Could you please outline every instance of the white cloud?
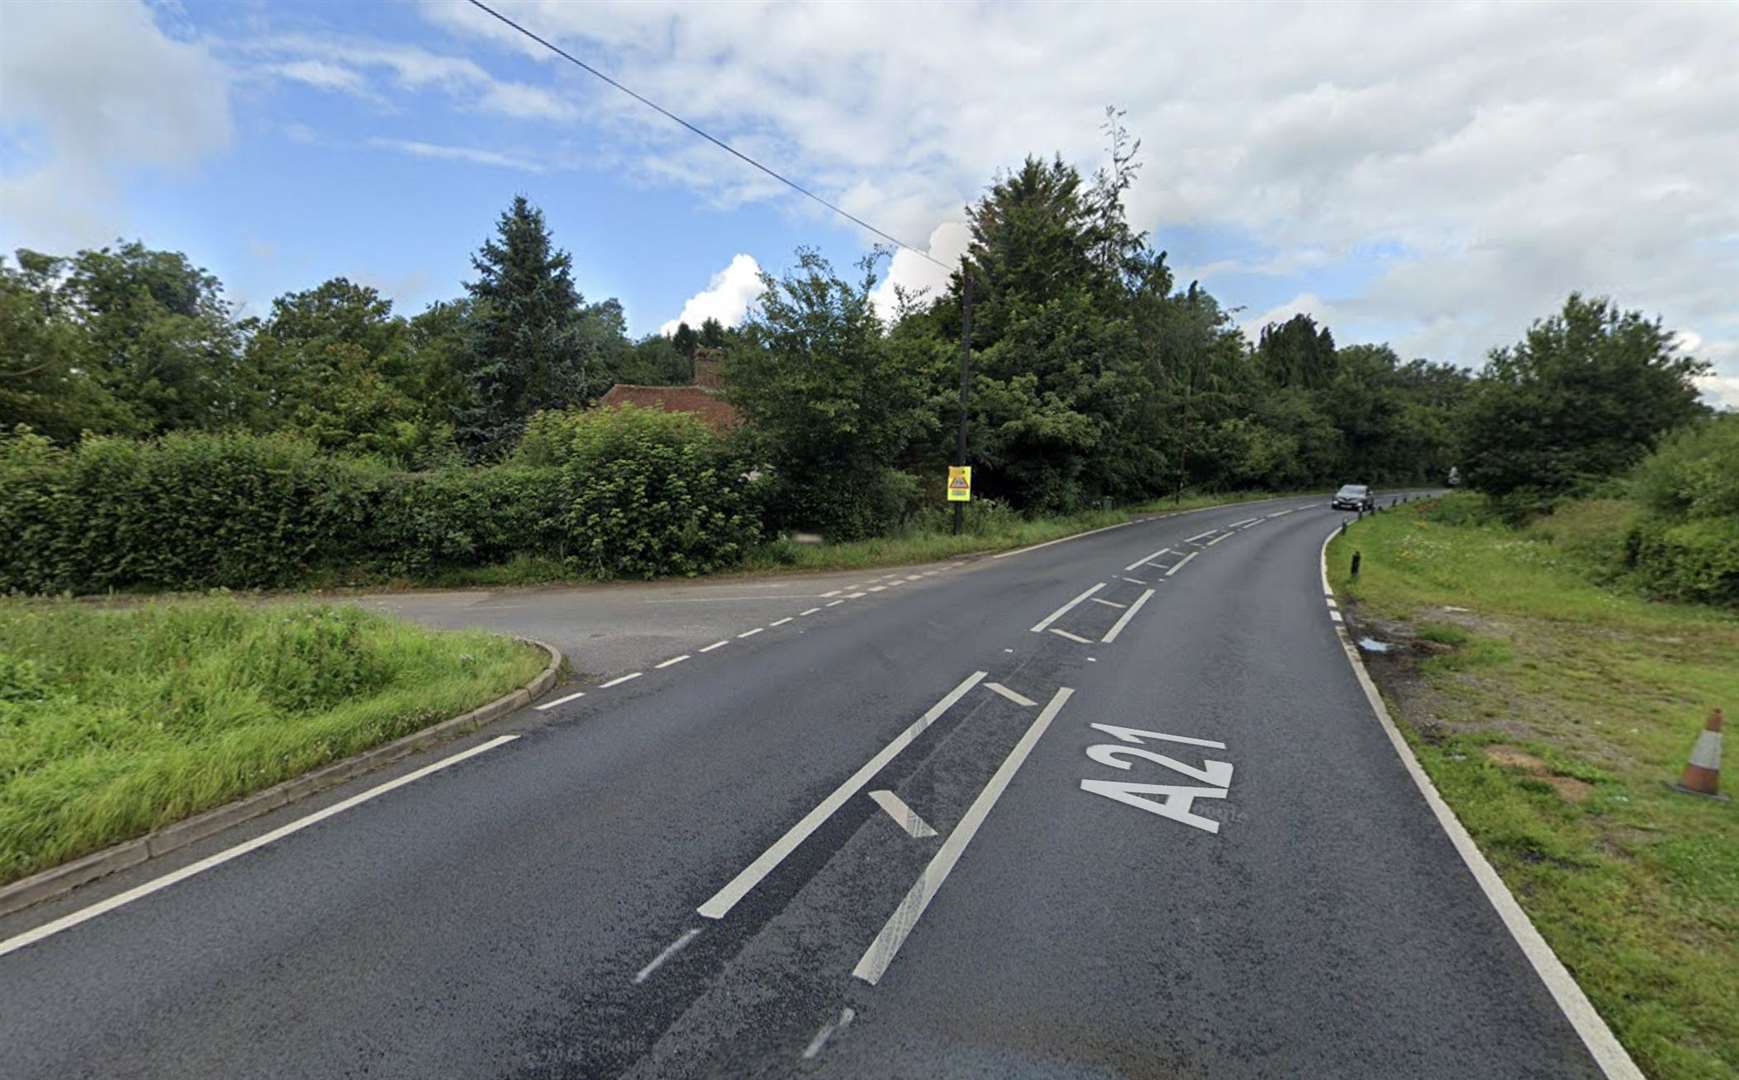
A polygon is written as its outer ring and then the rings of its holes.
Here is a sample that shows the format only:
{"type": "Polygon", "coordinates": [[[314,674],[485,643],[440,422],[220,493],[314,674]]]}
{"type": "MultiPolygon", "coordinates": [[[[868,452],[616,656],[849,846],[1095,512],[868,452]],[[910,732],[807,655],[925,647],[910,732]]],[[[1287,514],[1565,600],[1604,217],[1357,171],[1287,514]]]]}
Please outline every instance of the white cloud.
{"type": "Polygon", "coordinates": [[[362,75],[349,67],[323,60],[306,59],[273,65],[270,70],[273,74],[320,89],[360,94],[366,93],[366,83],[362,75]]]}
{"type": "Polygon", "coordinates": [[[419,157],[461,161],[477,164],[514,169],[536,173],[543,171],[543,167],[537,163],[528,159],[477,148],[427,143],[422,141],[382,138],[371,138],[368,145],[410,154],[419,157]]]}
{"type": "Polygon", "coordinates": [[[1729,376],[1711,375],[1698,379],[1704,401],[1717,408],[1728,410],[1739,410],[1739,376],[1729,376]]]}
{"type": "Polygon", "coordinates": [[[942,295],[947,289],[951,272],[957,267],[970,242],[970,232],[965,221],[953,221],[940,224],[930,233],[926,249],[927,259],[912,251],[903,249],[896,251],[887,269],[887,274],[870,296],[879,314],[885,319],[894,315],[897,309],[899,290],[932,298],[942,295]]]}
{"type": "Polygon", "coordinates": [[[119,186],[124,172],[137,167],[191,168],[228,145],[232,134],[229,72],[200,44],[175,40],[165,34],[142,3],[112,4],[14,4],[6,6],[4,32],[0,34],[0,129],[15,132],[34,160],[28,167],[0,172],[0,221],[11,243],[57,250],[111,240],[128,226],[119,186]]]}
{"type": "Polygon", "coordinates": [[[576,107],[549,88],[497,78],[470,58],[444,55],[416,46],[290,33],[237,45],[243,54],[284,58],[265,63],[263,72],[323,89],[343,92],[384,103],[388,88],[407,94],[433,90],[446,94],[458,107],[518,119],[561,121],[575,117],[576,107]]]}
{"type": "Polygon", "coordinates": [[[690,297],[684,304],[679,315],[661,326],[659,332],[667,336],[675,332],[684,321],[697,331],[706,318],[715,318],[727,327],[736,326],[743,320],[750,306],[761,293],[760,266],[752,255],[738,253],[726,267],[712,276],[706,289],[690,297]]]}
{"type": "MultiPolygon", "coordinates": [[[[1265,249],[1212,268],[1303,277],[1303,291],[1333,298],[1339,338],[1380,327],[1404,353],[1477,364],[1490,346],[1512,341],[1574,289],[1612,296],[1719,342],[1739,341],[1731,284],[1739,273],[1739,140],[1733,137],[1739,89],[1739,20],[1728,5],[1602,5],[1598,19],[1577,5],[706,5],[502,0],[503,12],[718,135],[755,151],[860,216],[902,237],[925,237],[1025,153],[1058,153],[1089,168],[1100,159],[1102,107],[1116,102],[1145,144],[1146,167],[1128,201],[1136,221],[1166,247],[1168,231],[1184,225],[1265,249]],[[1228,43],[1255,63],[1226,63],[1228,43]]],[[[626,98],[600,87],[588,101],[638,149],[642,171],[719,201],[790,196],[626,98]]],[[[470,6],[429,2],[422,11],[461,39],[487,41],[544,61],[552,77],[571,77],[567,66],[470,6]]],[[[1739,356],[1726,355],[1723,371],[1739,375],[1739,356]]]]}

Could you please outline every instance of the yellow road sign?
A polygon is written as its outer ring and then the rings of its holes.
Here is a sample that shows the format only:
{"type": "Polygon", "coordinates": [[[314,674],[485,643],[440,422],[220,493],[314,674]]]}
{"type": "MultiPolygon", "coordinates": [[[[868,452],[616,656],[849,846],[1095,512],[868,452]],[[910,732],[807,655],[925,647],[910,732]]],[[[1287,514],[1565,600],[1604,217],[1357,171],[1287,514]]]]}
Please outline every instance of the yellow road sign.
{"type": "Polygon", "coordinates": [[[947,501],[971,501],[971,466],[950,466],[948,472],[947,501]]]}

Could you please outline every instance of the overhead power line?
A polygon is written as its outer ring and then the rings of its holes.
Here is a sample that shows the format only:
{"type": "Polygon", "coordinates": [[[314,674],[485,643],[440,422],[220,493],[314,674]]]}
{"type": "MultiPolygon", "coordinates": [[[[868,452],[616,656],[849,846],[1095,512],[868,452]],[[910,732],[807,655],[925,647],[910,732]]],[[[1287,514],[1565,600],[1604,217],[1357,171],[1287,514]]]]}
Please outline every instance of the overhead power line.
{"type": "Polygon", "coordinates": [[[952,268],[914,246],[906,243],[845,210],[619,82],[478,0],[468,0],[472,5],[632,98],[804,196],[898,247],[911,252],[945,270],[952,268]]]}

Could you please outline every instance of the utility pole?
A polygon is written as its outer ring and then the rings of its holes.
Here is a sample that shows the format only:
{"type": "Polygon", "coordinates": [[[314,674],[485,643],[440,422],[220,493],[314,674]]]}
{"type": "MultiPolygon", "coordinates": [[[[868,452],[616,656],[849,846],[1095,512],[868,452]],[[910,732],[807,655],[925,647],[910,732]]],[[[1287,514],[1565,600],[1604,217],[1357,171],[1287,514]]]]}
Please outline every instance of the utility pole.
{"type": "MultiPolygon", "coordinates": [[[[973,282],[968,261],[963,256],[961,265],[962,279],[962,323],[960,360],[959,415],[956,463],[962,466],[967,464],[967,439],[972,299],[973,282]]],[[[954,506],[953,534],[959,536],[963,530],[964,502],[956,502],[954,506]]]]}

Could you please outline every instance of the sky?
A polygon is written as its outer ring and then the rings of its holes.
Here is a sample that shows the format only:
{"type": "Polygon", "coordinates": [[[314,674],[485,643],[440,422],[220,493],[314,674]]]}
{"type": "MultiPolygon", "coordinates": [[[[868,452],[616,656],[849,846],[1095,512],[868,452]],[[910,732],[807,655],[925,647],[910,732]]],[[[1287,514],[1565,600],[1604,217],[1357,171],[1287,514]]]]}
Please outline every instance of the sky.
{"type": "MultiPolygon", "coordinates": [[[[1028,154],[1058,155],[1089,173],[1105,160],[1104,109],[1115,105],[1142,148],[1130,212],[1186,282],[1198,278],[1250,331],[1303,310],[1330,326],[1338,342],[1389,342],[1403,355],[1476,366],[1578,290],[1662,317],[1684,349],[1716,365],[1706,396],[1739,408],[1739,4],[843,4],[497,1],[492,6],[594,66],[914,247],[951,264],[965,247],[964,206],[1028,154]]],[[[265,313],[273,297],[341,275],[380,288],[406,315],[461,292],[472,254],[516,193],[540,206],[587,299],[620,298],[636,336],[711,317],[735,324],[755,299],[760,271],[782,272],[804,245],[849,268],[876,240],[462,2],[296,3],[0,0],[0,248],[66,253],[127,238],[182,252],[220,277],[245,314],[265,313]]],[[[943,272],[908,250],[883,263],[884,286],[936,287],[943,272]]]]}

